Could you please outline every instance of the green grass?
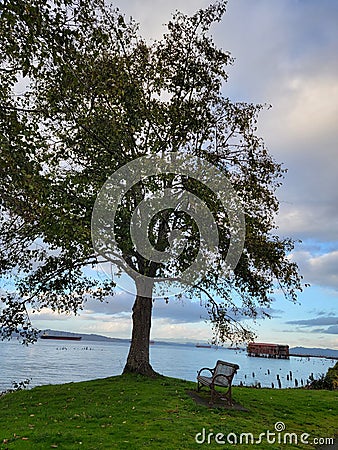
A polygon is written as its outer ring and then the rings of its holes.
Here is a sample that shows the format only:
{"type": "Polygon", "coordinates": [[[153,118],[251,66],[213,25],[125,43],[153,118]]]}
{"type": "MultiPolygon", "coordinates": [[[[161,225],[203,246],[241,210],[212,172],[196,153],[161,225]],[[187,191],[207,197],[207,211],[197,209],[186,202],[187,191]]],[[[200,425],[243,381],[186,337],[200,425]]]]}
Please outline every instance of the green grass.
{"type": "Polygon", "coordinates": [[[228,448],[250,449],[254,448],[283,449],[299,448],[314,449],[313,445],[300,444],[296,445],[278,443],[278,434],[275,444],[268,444],[265,439],[261,445],[218,445],[212,440],[213,444],[197,444],[194,437],[204,428],[207,433],[223,433],[226,440],[228,433],[235,433],[238,437],[242,433],[253,433],[256,440],[259,434],[268,431],[274,432],[275,422],[284,422],[287,432],[300,434],[309,433],[309,443],[316,437],[332,437],[336,431],[338,393],[330,391],[252,389],[236,387],[233,391],[234,400],[249,410],[241,411],[209,408],[195,403],[185,392],[196,388],[196,383],[163,377],[153,380],[134,375],[125,375],[87,382],[38,387],[30,390],[14,392],[0,398],[0,449],[30,449],[34,450],[54,448],[63,449],[140,449],[146,448],[159,449],[228,448]]]}

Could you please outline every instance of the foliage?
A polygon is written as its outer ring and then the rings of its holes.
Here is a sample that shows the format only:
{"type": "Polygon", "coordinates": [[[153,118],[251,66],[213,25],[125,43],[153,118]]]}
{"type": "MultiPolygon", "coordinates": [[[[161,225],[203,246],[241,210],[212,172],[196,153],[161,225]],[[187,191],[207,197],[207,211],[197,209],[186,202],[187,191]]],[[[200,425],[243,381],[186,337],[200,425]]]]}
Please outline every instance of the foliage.
{"type": "MultiPolygon", "coordinates": [[[[174,14],[162,39],[149,44],[139,36],[137,24],[100,0],[77,1],[5,0],[0,7],[0,145],[1,209],[0,266],[3,282],[0,324],[2,336],[9,337],[15,330],[27,341],[37,338],[27,312],[50,308],[54,311],[77,313],[90,296],[102,300],[113,292],[114,282],[95,275],[86,268],[95,270],[100,259],[92,248],[90,228],[92,210],[97,194],[109,175],[139,156],[182,150],[188,154],[203,158],[224,172],[239,196],[246,219],[246,238],[243,254],[231,278],[222,279],[218,270],[224,262],[229,245],[229,223],[224,218],[225,212],[203,187],[189,178],[166,175],[154,177],[134,187],[124,199],[115,223],[115,230],[122,254],[119,264],[122,269],[126,262],[140,273],[160,278],[165,269],[162,264],[147,260],[135,250],[127,226],[138,203],[160,189],[175,186],[178,191],[190,190],[208,204],[218,226],[221,258],[203,279],[189,290],[186,295],[200,295],[207,306],[217,339],[248,340],[253,336],[237,318],[266,315],[276,286],[282,290],[287,298],[294,300],[302,285],[297,266],[286,256],[293,248],[293,241],[273,236],[274,218],[278,210],[278,201],[275,194],[285,171],[271,156],[256,131],[257,116],[263,105],[231,102],[223,93],[227,76],[226,67],[234,61],[229,53],[216,47],[209,33],[212,24],[220,20],[226,8],[226,1],[219,1],[190,17],[178,12],[174,14]]],[[[185,267],[194,255],[198,231],[191,218],[176,211],[164,210],[155,217],[150,234],[155,247],[162,251],[169,247],[168,237],[173,228],[187,233],[187,256],[177,260],[171,269],[173,276],[185,267]]]]}
{"type": "MultiPolygon", "coordinates": [[[[337,415],[335,405],[338,393],[325,391],[310,391],[299,389],[276,390],[264,389],[233,388],[233,398],[244,407],[246,411],[235,410],[211,409],[205,406],[196,404],[186,391],[196,389],[196,383],[170,378],[160,377],[155,380],[135,375],[124,375],[107,379],[53,386],[44,386],[7,395],[0,399],[0,408],[3,413],[0,417],[0,450],[15,449],[35,450],[58,447],[68,449],[139,449],[143,448],[160,449],[189,449],[198,447],[194,440],[196,435],[204,428],[215,433],[253,433],[256,438],[267,431],[275,432],[274,424],[281,421],[285,423],[287,432],[301,434],[310,433],[309,444],[314,437],[332,437],[336,431],[337,415]]],[[[290,445],[286,448],[316,448],[312,444],[294,446],[290,445]]],[[[272,448],[264,440],[257,448],[272,448]]],[[[239,448],[250,449],[254,446],[242,444],[239,448]]],[[[219,448],[218,444],[212,443],[207,448],[219,448]]]]}
{"type": "Polygon", "coordinates": [[[312,376],[310,379],[310,386],[309,384],[310,389],[318,389],[337,390],[338,388],[338,361],[333,367],[329,368],[327,373],[325,374],[321,374],[319,377],[315,378],[312,376]]]}
{"type": "Polygon", "coordinates": [[[0,392],[0,396],[9,393],[26,389],[29,386],[31,379],[24,379],[24,380],[17,382],[18,381],[13,381],[12,384],[12,388],[5,391],[0,392]]]}
{"type": "Polygon", "coordinates": [[[338,388],[338,362],[336,362],[335,366],[331,368],[329,368],[327,373],[326,375],[326,379],[330,386],[330,389],[335,390],[337,390],[338,388]]]}

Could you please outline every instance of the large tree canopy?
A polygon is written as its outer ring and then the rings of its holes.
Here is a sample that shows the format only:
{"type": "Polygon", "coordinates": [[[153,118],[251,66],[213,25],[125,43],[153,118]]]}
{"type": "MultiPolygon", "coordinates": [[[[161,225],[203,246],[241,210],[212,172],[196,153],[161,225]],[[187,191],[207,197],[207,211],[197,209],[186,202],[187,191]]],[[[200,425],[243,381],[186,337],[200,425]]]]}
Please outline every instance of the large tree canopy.
{"type": "MultiPolygon", "coordinates": [[[[284,171],[268,152],[261,138],[256,135],[257,116],[263,105],[231,102],[224,94],[227,77],[226,66],[233,63],[230,54],[216,47],[209,33],[211,25],[221,19],[226,7],[226,1],[217,2],[190,17],[178,12],[174,14],[162,39],[149,44],[139,34],[137,24],[127,20],[118,10],[108,7],[103,0],[80,2],[73,0],[5,0],[0,7],[0,130],[1,220],[0,265],[2,277],[0,325],[2,337],[9,337],[15,330],[27,341],[37,337],[28,312],[48,307],[60,312],[77,312],[90,296],[102,300],[113,292],[116,280],[94,277],[87,268],[96,268],[98,263],[113,262],[117,268],[130,274],[136,285],[136,298],[133,310],[133,334],[126,370],[152,374],[149,358],[149,338],[154,290],[160,279],[183,280],[178,277],[197,258],[202,235],[192,198],[198,197],[207,207],[218,235],[217,252],[204,252],[208,262],[202,275],[182,286],[186,295],[200,295],[208,310],[217,340],[249,340],[253,334],[235,317],[265,315],[275,289],[281,289],[288,299],[294,300],[302,285],[297,266],[287,258],[294,242],[273,235],[274,221],[279,205],[274,191],[280,185],[284,171]],[[149,176],[139,178],[121,199],[112,224],[94,214],[98,196],[110,175],[141,157],[165,157],[180,154],[183,169],[178,173],[153,171],[149,176]],[[237,206],[245,219],[245,235],[239,260],[226,277],[224,270],[232,240],[239,238],[232,228],[230,213],[208,184],[190,174],[195,160],[215,168],[214,186],[222,183],[220,172],[231,184],[237,206]],[[135,244],[129,225],[133,221],[141,227],[144,218],[138,206],[155,197],[159,205],[163,190],[176,199],[175,205],[165,202],[147,217],[146,237],[160,258],[147,258],[135,244]],[[92,244],[91,221],[109,239],[113,235],[118,251],[92,244]],[[168,261],[160,257],[175,250],[177,256],[168,261]],[[145,287],[137,274],[151,280],[145,287]]],[[[115,202],[108,189],[103,195],[106,207],[115,202]]],[[[110,187],[114,190],[114,178],[110,187]]]]}

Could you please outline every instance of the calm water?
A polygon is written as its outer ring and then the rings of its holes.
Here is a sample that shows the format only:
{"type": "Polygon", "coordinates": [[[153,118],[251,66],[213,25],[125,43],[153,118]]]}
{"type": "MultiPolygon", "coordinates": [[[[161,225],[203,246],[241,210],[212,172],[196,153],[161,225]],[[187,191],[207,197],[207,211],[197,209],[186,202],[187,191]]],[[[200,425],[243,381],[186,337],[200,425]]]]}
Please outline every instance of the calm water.
{"type": "MultiPolygon", "coordinates": [[[[12,387],[12,381],[19,382],[27,378],[31,379],[30,386],[81,381],[121,374],[126,360],[129,344],[125,343],[114,343],[81,341],[77,342],[63,341],[40,341],[30,347],[25,347],[16,342],[0,342],[0,392],[12,387]]],[[[303,358],[293,357],[288,360],[278,360],[248,357],[244,351],[237,351],[226,349],[213,349],[178,346],[171,346],[155,343],[151,348],[151,362],[154,369],[163,375],[194,381],[198,370],[203,367],[214,367],[216,360],[220,359],[239,364],[240,368],[234,380],[235,384],[251,385],[256,382],[260,382],[262,386],[271,387],[272,381],[277,388],[277,375],[279,375],[283,387],[295,387],[294,380],[297,379],[301,387],[301,379],[305,383],[312,372],[316,376],[326,372],[328,368],[334,365],[335,361],[327,359],[315,358],[303,358]],[[293,380],[286,380],[291,371],[293,380]]]]}

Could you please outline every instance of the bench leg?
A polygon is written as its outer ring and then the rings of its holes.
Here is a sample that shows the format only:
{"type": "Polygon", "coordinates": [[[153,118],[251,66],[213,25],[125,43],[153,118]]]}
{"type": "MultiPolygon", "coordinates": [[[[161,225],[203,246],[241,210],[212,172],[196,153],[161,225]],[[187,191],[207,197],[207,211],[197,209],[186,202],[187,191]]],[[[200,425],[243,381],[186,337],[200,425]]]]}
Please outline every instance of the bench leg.
{"type": "Polygon", "coordinates": [[[229,405],[232,405],[232,398],[231,385],[229,386],[228,395],[228,401],[229,405]]]}
{"type": "Polygon", "coordinates": [[[211,406],[213,404],[216,397],[217,397],[221,400],[225,400],[230,406],[233,405],[231,391],[231,385],[228,389],[227,392],[224,393],[216,391],[215,387],[211,387],[210,385],[211,394],[211,398],[210,402],[211,406]]]}
{"type": "Polygon", "coordinates": [[[227,392],[222,396],[224,400],[225,399],[229,405],[232,405],[233,404],[232,399],[231,386],[231,384],[228,388],[227,392]]]}

